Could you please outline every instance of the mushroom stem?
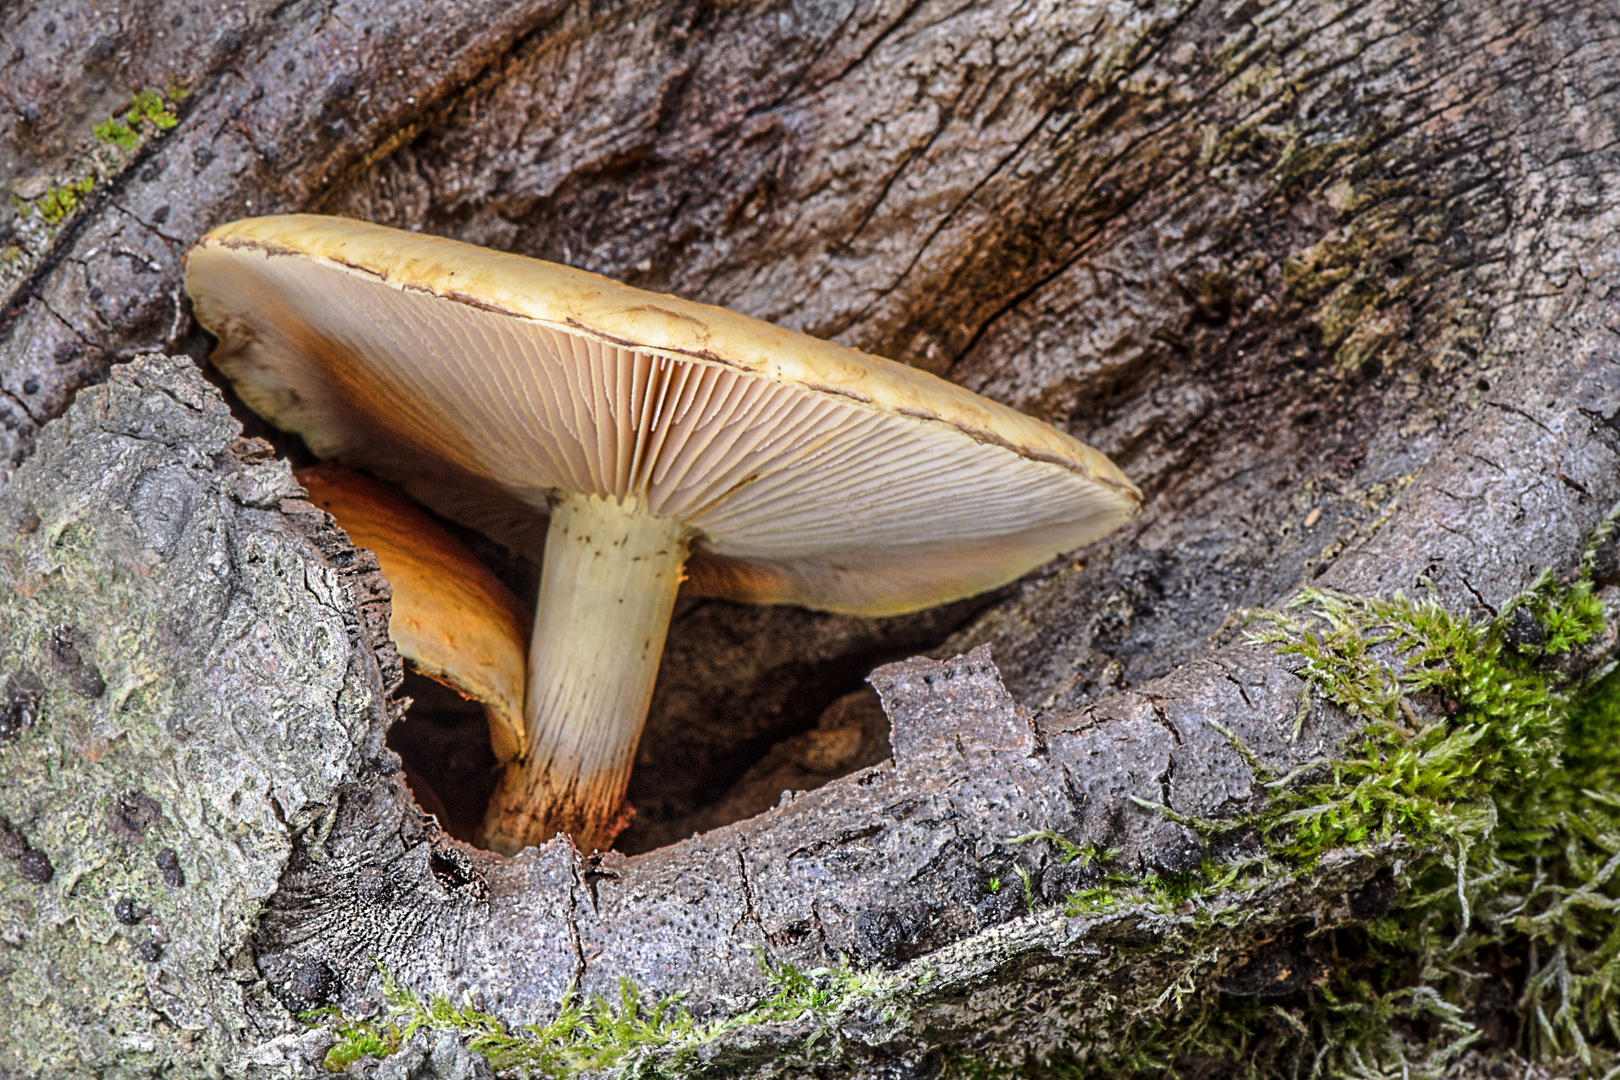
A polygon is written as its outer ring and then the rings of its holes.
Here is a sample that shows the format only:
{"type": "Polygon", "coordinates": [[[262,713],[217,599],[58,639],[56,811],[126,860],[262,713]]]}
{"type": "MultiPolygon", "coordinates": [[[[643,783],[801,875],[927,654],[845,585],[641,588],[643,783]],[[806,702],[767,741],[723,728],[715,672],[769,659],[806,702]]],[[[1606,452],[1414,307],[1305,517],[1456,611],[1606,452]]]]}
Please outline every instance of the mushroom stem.
{"type": "Polygon", "coordinates": [[[482,846],[509,854],[567,832],[583,851],[607,848],[621,827],[623,794],[647,713],[688,546],[685,527],[677,520],[651,515],[640,498],[612,499],[570,493],[552,507],[531,647],[525,709],[527,730],[521,758],[507,766],[485,816],[482,846]]]}

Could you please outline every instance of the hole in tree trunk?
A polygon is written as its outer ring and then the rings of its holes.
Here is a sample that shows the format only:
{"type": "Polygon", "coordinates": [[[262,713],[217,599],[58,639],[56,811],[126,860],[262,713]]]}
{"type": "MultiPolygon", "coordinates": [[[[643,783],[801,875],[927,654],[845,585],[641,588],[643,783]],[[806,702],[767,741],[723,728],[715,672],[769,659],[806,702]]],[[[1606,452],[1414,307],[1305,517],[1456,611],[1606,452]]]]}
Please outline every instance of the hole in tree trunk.
{"type": "Polygon", "coordinates": [[[995,595],[895,618],[867,619],[805,610],[698,600],[677,604],[648,720],[629,782],[628,797],[638,813],[615,846],[629,854],[649,850],[760,812],[777,803],[783,790],[806,790],[888,757],[887,723],[864,677],[880,664],[931,650],[983,608],[995,595]]]}
{"type": "Polygon", "coordinates": [[[408,664],[400,694],[414,700],[406,716],[388,731],[387,745],[402,757],[407,779],[421,809],[437,816],[446,833],[471,843],[494,787],[496,759],[490,744],[488,725],[483,707],[411,669],[408,664]]]}
{"type": "MultiPolygon", "coordinates": [[[[637,815],[614,847],[635,854],[751,816],[777,803],[783,790],[807,790],[888,757],[887,722],[864,677],[876,666],[932,650],[1010,590],[1004,590],[911,615],[876,619],[686,598],[677,601],[653,700],[627,793],[637,815]]],[[[456,839],[472,843],[495,785],[495,763],[483,709],[407,666],[400,694],[414,701],[405,718],[389,731],[388,746],[400,755],[416,802],[456,839]]],[[[539,587],[539,566],[472,530],[433,515],[531,609],[539,587]]],[[[201,333],[187,346],[250,435],[266,439],[297,469],[318,460],[297,436],[278,431],[256,416],[205,360],[210,342],[201,333]]]]}
{"type": "MultiPolygon", "coordinates": [[[[862,619],[800,610],[685,600],[677,605],[650,715],[627,793],[638,814],[615,847],[636,854],[756,814],[776,804],[784,790],[807,790],[888,758],[887,719],[864,678],[874,666],[931,649],[986,605],[987,597],[895,619],[862,619]]],[[[483,708],[408,668],[401,693],[414,701],[405,719],[391,728],[387,743],[404,761],[407,781],[423,810],[437,815],[448,834],[471,843],[494,787],[496,765],[483,708]]],[[[460,529],[457,533],[511,585],[530,591],[524,570],[460,529]]]]}

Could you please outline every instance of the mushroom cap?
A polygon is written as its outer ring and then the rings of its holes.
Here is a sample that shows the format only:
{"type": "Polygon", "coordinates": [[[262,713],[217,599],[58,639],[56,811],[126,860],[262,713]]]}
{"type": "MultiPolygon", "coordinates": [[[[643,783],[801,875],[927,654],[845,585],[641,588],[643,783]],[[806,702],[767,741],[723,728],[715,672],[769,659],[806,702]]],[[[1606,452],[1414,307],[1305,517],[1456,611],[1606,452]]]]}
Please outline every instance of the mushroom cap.
{"type": "Polygon", "coordinates": [[[418,671],[484,705],[490,724],[491,744],[498,761],[509,761],[520,755],[524,737],[524,699],[530,618],[525,609],[502,583],[439,523],[393,489],[357,473],[325,464],[296,472],[312,504],[330,513],[356,544],[373,551],[393,591],[388,632],[401,653],[418,671]]]}
{"type": "Polygon", "coordinates": [[[220,339],[212,359],[256,412],[302,436],[315,453],[396,481],[424,504],[518,549],[539,550],[549,501],[557,490],[644,500],[649,512],[683,521],[693,536],[688,585],[700,594],[871,615],[896,614],[982,592],[1108,533],[1135,514],[1141,494],[1105,456],[1054,428],[922,371],[725,310],[633,288],[585,271],[357,221],[311,214],[238,220],[211,231],[187,255],[186,280],[200,322],[220,339]]]}

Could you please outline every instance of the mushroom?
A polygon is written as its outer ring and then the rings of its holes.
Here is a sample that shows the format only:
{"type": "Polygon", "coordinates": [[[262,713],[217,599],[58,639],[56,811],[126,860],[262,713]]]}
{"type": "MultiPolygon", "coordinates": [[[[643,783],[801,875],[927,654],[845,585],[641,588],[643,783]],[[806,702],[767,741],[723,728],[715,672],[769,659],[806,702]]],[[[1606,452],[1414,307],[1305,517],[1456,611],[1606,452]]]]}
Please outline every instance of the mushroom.
{"type": "Polygon", "coordinates": [[[295,473],[312,503],[331,515],[356,544],[373,551],[393,592],[388,632],[403,657],[419,672],[482,704],[488,718],[492,750],[500,763],[520,756],[524,732],[523,708],[529,616],[517,598],[447,530],[393,488],[346,469],[324,463],[295,473]]]}
{"type": "Polygon", "coordinates": [[[589,272],[331,216],[293,215],[235,221],[212,231],[187,254],[186,281],[200,322],[219,338],[212,359],[254,411],[301,436],[316,454],[394,481],[420,502],[517,550],[543,557],[529,659],[523,753],[505,770],[484,822],[484,845],[508,853],[566,831],[584,849],[608,846],[623,821],[623,796],[683,570],[693,594],[867,615],[900,614],[986,591],[1110,532],[1134,514],[1141,495],[1105,456],[1050,426],[921,371],[727,311],[625,286],[589,272]]]}

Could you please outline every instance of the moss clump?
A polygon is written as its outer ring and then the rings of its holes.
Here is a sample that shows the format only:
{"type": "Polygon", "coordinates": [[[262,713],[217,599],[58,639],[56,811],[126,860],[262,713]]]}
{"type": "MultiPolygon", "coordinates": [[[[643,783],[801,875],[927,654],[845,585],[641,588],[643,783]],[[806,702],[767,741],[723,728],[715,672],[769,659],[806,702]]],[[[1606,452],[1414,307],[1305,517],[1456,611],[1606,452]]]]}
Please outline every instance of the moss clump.
{"type": "MultiPolygon", "coordinates": [[[[172,83],[162,92],[148,88],[135,92],[128,104],[104,122],[91,125],[95,143],[88,151],[77,156],[66,171],[68,178],[34,198],[23,199],[13,195],[11,201],[22,221],[35,214],[47,229],[53,229],[76,211],[96,184],[108,180],[127,164],[147,137],[172,128],[179,122],[174,108],[186,95],[184,88],[172,83]]],[[[22,248],[8,249],[17,251],[17,262],[25,255],[22,248]]]]}
{"type": "Polygon", "coordinates": [[[1321,694],[1363,720],[1363,732],[1354,752],[1316,763],[1322,779],[1302,784],[1277,783],[1273,801],[1259,820],[1280,856],[1304,863],[1324,850],[1399,836],[1413,843],[1445,842],[1466,845],[1489,833],[1489,823],[1480,820],[1509,788],[1537,787],[1556,762],[1570,699],[1539,659],[1574,646],[1602,626],[1587,582],[1557,590],[1546,582],[1519,604],[1538,614],[1545,644],[1536,650],[1508,645],[1505,619],[1483,626],[1452,615],[1430,602],[1372,600],[1309,590],[1290,606],[1310,613],[1306,621],[1277,617],[1271,631],[1257,636],[1304,660],[1302,674],[1321,694]]]}
{"type": "MultiPolygon", "coordinates": [[[[1411,852],[1387,884],[1389,911],[1359,926],[1297,933],[1274,944],[1278,967],[1300,973],[1277,993],[1218,979],[1155,1019],[1096,1034],[1115,1045],[1122,1075],[1185,1069],[1248,1077],[1363,1076],[1441,1077],[1469,1047],[1517,1051],[1533,1059],[1576,1059],[1598,1076],[1620,1063],[1620,673],[1563,674],[1571,653],[1606,629],[1603,606],[1586,578],[1563,584],[1546,577],[1490,624],[1471,623],[1426,602],[1306,592],[1255,636],[1298,658],[1312,690],[1362,718],[1362,735],[1346,751],[1280,777],[1260,777],[1271,793],[1264,807],[1238,824],[1263,838],[1264,855],[1235,865],[1210,865],[1178,881],[1126,884],[1114,877],[1070,901],[1082,913],[1149,899],[1174,902],[1308,871],[1328,850],[1394,843],[1411,852]]],[[[1189,822],[1207,833],[1234,827],[1229,822],[1189,822]]]]}
{"type": "Polygon", "coordinates": [[[551,1021],[514,1028],[465,999],[459,1006],[442,995],[424,999],[397,985],[386,972],[381,972],[387,1013],[381,1020],[351,1020],[333,1006],[304,1014],[305,1022],[331,1027],[340,1040],[328,1051],[324,1064],[328,1072],[341,1073],[364,1057],[387,1058],[421,1032],[454,1031],[468,1048],[484,1055],[501,1075],[563,1079],[586,1073],[641,1074],[645,1072],[676,1073],[693,1061],[701,1048],[746,1027],[807,1021],[812,1030],[808,1042],[834,1027],[838,1016],[855,1004],[883,994],[887,978],[880,973],[859,973],[848,967],[802,971],[788,964],[773,968],[761,961],[770,994],[737,1015],[705,1022],[696,1018],[677,996],[648,1002],[628,979],[620,979],[618,999],[568,992],[551,1021]]]}
{"type": "Polygon", "coordinates": [[[95,181],[94,176],[85,176],[51,188],[34,200],[21,200],[13,195],[12,202],[17,208],[20,216],[26,216],[32,211],[37,211],[44,222],[53,226],[59,223],[77,208],[82,198],[93,189],[95,181]]]}
{"type": "MultiPolygon", "coordinates": [[[[344,1073],[353,1063],[367,1058],[384,1059],[399,1051],[407,1037],[399,1024],[386,1020],[377,1022],[346,1017],[336,1006],[329,1006],[301,1014],[306,1023],[327,1025],[337,1037],[337,1041],[328,1052],[324,1060],[324,1067],[331,1073],[344,1073]]],[[[390,983],[388,990],[390,1002],[397,991],[390,983]]]]}
{"type": "Polygon", "coordinates": [[[162,131],[175,127],[179,120],[161,94],[151,89],[144,89],[135,93],[121,117],[116,115],[104,122],[93,126],[92,131],[98,140],[126,149],[134,149],[138,144],[143,123],[150,124],[155,130],[162,131]]]}

